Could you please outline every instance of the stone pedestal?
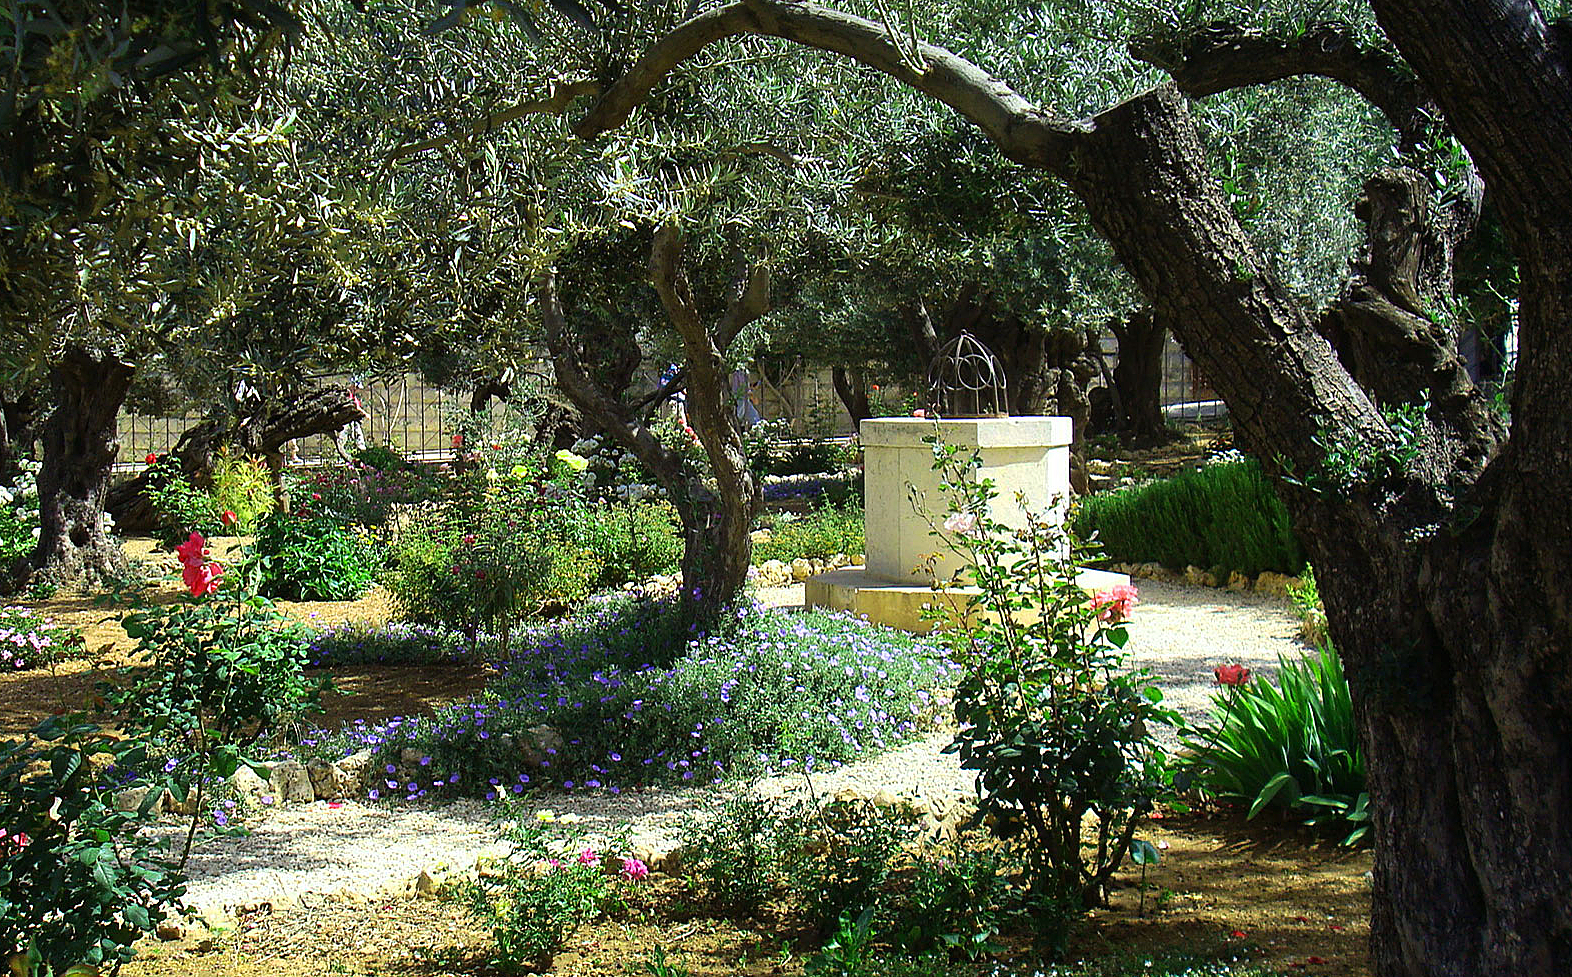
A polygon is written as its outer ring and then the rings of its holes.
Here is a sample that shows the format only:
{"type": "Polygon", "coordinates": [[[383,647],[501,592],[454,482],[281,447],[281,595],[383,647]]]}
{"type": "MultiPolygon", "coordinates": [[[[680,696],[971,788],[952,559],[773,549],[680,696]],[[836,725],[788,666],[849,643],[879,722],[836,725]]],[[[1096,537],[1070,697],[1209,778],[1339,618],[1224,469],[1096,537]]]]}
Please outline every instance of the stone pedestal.
{"type": "MultiPolygon", "coordinates": [[[[933,446],[923,439],[938,436],[943,443],[958,446],[964,458],[976,453],[981,463],[975,477],[993,481],[996,494],[990,516],[1010,528],[1025,525],[1024,507],[1039,515],[1056,510],[1060,518],[1070,497],[1069,456],[1072,433],[1071,420],[1061,416],[967,419],[875,418],[860,425],[865,463],[866,566],[819,575],[806,581],[806,605],[848,611],[888,625],[916,631],[928,631],[931,625],[921,620],[921,608],[939,598],[931,586],[934,576],[948,581],[963,569],[963,563],[931,532],[945,520],[950,502],[940,488],[940,473],[933,470],[933,446]],[[937,553],[933,575],[924,566],[937,553]]],[[[1122,575],[1086,570],[1080,583],[1089,590],[1129,581],[1122,575]]],[[[964,595],[969,590],[951,587],[951,595],[964,595]]]]}
{"type": "Polygon", "coordinates": [[[962,458],[977,453],[981,462],[976,478],[993,480],[996,492],[991,517],[1015,529],[1024,525],[1024,514],[1016,499],[1019,492],[1031,510],[1041,513],[1070,499],[1069,454],[1073,431],[1069,417],[1013,417],[932,421],[915,418],[876,418],[862,422],[861,435],[865,458],[867,573],[881,580],[926,585],[934,578],[922,566],[925,557],[937,553],[936,577],[950,581],[963,565],[932,532],[948,515],[949,501],[939,487],[941,473],[933,470],[933,446],[923,440],[938,435],[944,444],[958,446],[962,458]]]}

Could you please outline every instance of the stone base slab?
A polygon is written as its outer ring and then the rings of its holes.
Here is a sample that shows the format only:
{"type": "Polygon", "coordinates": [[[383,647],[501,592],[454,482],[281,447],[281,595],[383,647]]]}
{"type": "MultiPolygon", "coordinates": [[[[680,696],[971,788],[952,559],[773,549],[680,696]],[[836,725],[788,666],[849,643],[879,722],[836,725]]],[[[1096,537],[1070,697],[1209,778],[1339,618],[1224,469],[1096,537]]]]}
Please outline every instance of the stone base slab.
{"type": "MultiPolygon", "coordinates": [[[[933,629],[935,622],[923,620],[923,608],[941,601],[951,601],[957,609],[963,608],[969,596],[979,593],[978,588],[954,588],[941,592],[925,586],[891,582],[872,576],[861,566],[816,575],[805,581],[805,606],[846,612],[865,617],[872,622],[916,633],[927,633],[933,629]]],[[[1130,582],[1129,575],[1086,568],[1077,579],[1077,584],[1090,593],[1130,582]]]]}

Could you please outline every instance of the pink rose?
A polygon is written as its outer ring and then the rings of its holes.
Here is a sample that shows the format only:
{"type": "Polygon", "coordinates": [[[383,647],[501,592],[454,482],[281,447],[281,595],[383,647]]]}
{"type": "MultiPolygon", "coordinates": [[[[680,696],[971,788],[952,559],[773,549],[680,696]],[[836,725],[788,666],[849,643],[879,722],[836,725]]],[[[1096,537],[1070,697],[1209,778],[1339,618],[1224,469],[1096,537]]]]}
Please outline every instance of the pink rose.
{"type": "Polygon", "coordinates": [[[577,856],[577,864],[589,866],[598,866],[601,862],[601,856],[592,849],[587,848],[577,856]]]}
{"type": "Polygon", "coordinates": [[[1106,590],[1097,592],[1092,599],[1093,607],[1097,610],[1099,619],[1107,623],[1116,624],[1131,620],[1133,609],[1139,602],[1137,588],[1127,584],[1120,584],[1106,590]]]}

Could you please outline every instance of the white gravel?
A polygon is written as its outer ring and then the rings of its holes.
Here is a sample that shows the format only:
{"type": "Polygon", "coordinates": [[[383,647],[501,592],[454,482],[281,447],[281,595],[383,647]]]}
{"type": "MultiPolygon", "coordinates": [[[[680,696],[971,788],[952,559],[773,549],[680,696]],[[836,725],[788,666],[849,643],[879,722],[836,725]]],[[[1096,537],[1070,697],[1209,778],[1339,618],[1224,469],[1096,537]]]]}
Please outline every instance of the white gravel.
{"type": "MultiPolygon", "coordinates": [[[[213,920],[242,907],[270,904],[276,908],[315,898],[367,899],[403,886],[421,874],[472,869],[478,857],[500,854],[484,804],[462,800],[435,806],[368,806],[351,801],[330,806],[324,802],[278,810],[244,836],[199,839],[189,864],[188,904],[213,920]]],[[[1275,675],[1278,654],[1300,654],[1296,619],[1286,601],[1262,595],[1139,580],[1141,602],[1130,628],[1134,661],[1155,673],[1169,705],[1193,721],[1207,714],[1215,665],[1234,661],[1266,675],[1275,675]]],[[[950,738],[939,733],[836,771],[780,776],[752,786],[769,797],[805,793],[808,786],[825,797],[850,788],[868,796],[880,790],[928,799],[939,810],[972,794],[971,778],[959,769],[956,757],[939,752],[950,738]]],[[[625,792],[617,797],[601,794],[535,794],[537,806],[580,817],[589,832],[608,838],[627,825],[634,846],[669,851],[693,817],[711,809],[730,792],[719,787],[625,792]]],[[[758,594],[770,607],[801,605],[801,584],[758,594]]]]}

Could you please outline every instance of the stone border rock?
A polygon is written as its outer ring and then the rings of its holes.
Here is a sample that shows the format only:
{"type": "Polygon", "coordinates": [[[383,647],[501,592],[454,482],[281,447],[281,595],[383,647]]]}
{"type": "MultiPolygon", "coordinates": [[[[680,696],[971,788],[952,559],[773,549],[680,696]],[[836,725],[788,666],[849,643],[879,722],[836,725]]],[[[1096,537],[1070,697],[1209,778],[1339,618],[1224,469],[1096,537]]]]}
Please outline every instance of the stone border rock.
{"type": "Polygon", "coordinates": [[[1275,597],[1288,598],[1290,587],[1300,585],[1302,578],[1271,571],[1265,571],[1253,577],[1234,571],[1224,577],[1216,570],[1208,570],[1192,565],[1180,573],[1156,563],[1123,563],[1113,562],[1106,567],[1112,571],[1125,573],[1134,578],[1252,592],[1275,597]]]}

